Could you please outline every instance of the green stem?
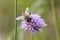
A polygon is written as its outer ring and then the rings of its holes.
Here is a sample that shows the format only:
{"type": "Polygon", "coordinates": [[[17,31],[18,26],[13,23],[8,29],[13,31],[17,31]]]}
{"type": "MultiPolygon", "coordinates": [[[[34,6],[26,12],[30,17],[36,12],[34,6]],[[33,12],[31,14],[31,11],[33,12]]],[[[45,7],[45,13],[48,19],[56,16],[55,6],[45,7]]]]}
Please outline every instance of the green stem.
{"type": "Polygon", "coordinates": [[[32,35],[32,40],[33,40],[33,33],[32,35]]]}
{"type": "Polygon", "coordinates": [[[56,0],[51,0],[51,5],[52,11],[53,19],[55,27],[53,28],[55,28],[56,36],[56,40],[59,40],[58,28],[58,21],[56,13],[56,11],[54,1],[56,0]]]}
{"type": "Polygon", "coordinates": [[[15,13],[14,17],[15,15],[15,27],[16,25],[15,30],[15,40],[17,40],[17,23],[16,19],[17,15],[17,0],[15,0],[15,8],[14,6],[15,10],[14,8],[15,12],[14,10],[15,13]]]}

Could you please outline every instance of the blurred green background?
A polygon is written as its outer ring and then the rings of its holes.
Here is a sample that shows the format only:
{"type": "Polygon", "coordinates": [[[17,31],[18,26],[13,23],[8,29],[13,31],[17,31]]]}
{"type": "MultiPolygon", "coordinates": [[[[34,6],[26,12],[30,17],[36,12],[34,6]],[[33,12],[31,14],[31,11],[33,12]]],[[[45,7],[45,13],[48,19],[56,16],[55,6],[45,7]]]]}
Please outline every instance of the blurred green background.
{"type": "Polygon", "coordinates": [[[0,40],[60,40],[60,0],[0,0],[0,40]],[[33,13],[37,13],[41,15],[42,17],[43,18],[44,18],[46,22],[48,25],[48,26],[44,28],[42,32],[37,32],[37,33],[33,35],[27,31],[24,31],[24,30],[20,28],[20,21],[16,21],[16,17],[20,16],[25,10],[27,6],[28,7],[29,7],[31,12],[33,13]]]}

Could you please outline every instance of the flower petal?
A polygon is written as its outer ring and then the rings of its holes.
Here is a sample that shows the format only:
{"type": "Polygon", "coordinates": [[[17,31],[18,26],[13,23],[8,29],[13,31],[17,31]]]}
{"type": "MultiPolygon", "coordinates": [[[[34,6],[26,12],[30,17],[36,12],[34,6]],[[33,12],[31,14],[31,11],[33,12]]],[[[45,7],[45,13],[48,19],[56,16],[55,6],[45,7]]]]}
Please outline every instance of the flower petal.
{"type": "Polygon", "coordinates": [[[42,28],[37,29],[40,31],[38,32],[42,32],[42,28]]]}

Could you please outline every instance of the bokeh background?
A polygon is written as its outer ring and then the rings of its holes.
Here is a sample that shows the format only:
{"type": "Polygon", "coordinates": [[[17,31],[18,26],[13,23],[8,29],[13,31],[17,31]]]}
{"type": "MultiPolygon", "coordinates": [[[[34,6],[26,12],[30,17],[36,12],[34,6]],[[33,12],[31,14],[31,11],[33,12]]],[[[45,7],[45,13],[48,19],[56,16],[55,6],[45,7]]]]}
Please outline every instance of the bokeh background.
{"type": "Polygon", "coordinates": [[[60,0],[0,0],[0,40],[60,40],[60,0]],[[37,13],[42,16],[42,19],[43,17],[48,25],[44,28],[42,32],[37,32],[37,33],[33,35],[30,33],[28,32],[30,31],[24,31],[24,30],[20,28],[20,21],[16,21],[16,17],[20,16],[25,10],[27,6],[28,7],[29,7],[31,12],[33,13],[37,13]]]}

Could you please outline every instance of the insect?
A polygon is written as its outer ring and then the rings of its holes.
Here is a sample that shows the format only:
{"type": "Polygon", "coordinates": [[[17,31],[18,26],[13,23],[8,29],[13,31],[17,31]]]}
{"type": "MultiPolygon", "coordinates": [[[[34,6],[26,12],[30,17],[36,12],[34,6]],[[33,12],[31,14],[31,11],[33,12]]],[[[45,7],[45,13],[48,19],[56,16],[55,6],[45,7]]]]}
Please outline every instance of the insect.
{"type": "Polygon", "coordinates": [[[32,18],[28,17],[30,16],[28,14],[26,17],[25,15],[25,20],[27,20],[27,22],[31,22],[32,18]]]}
{"type": "Polygon", "coordinates": [[[36,27],[33,27],[36,31],[40,31],[38,29],[40,28],[36,27]]]}

